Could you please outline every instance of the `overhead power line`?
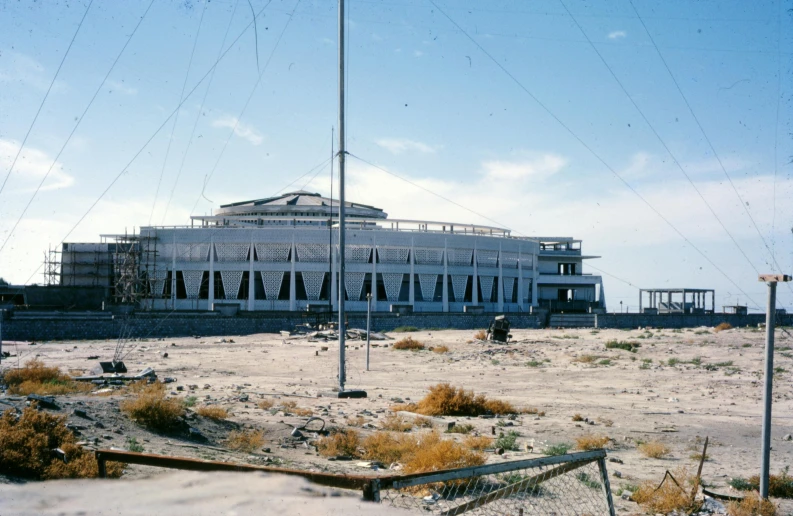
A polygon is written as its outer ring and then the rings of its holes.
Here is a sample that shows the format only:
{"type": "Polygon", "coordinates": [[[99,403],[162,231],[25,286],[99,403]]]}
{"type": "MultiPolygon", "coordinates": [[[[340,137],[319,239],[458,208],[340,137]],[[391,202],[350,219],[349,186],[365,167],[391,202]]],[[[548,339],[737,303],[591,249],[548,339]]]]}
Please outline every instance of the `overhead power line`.
{"type": "Polygon", "coordinates": [[[151,0],[148,6],[141,17],[114,60],[104,77],[100,82],[91,98],[73,128],[55,157],[35,190],[31,196],[22,212],[17,219],[11,230],[8,234],[5,241],[0,246],[0,253],[10,240],[14,232],[24,217],[39,192],[48,178],[58,160],[66,148],[94,102],[112,72],[122,56],[127,47],[146,17],[155,0],[151,0]]]}
{"type": "Polygon", "coordinates": [[[93,3],[93,0],[90,0],[88,5],[61,60],[59,65],[38,108],[21,144],[14,158],[3,182],[0,186],[0,194],[1,194],[29,137],[43,107],[55,83],[63,65],[82,26],[93,3]]]}
{"type": "Polygon", "coordinates": [[[553,112],[504,66],[496,59],[433,0],[428,0],[436,9],[504,73],[541,108],[553,119],[621,182],[630,190],[662,220],[685,242],[700,255],[716,270],[747,297],[751,299],[738,284],[717,265],[701,250],[682,233],[677,227],[662,214],[643,196],[632,186],[588,144],[553,112]]]}

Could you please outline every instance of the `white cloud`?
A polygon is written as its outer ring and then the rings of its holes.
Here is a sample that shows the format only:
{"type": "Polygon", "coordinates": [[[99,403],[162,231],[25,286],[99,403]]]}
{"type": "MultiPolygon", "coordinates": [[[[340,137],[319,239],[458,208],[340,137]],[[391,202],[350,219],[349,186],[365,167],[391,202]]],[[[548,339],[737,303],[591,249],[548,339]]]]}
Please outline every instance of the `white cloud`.
{"type": "Polygon", "coordinates": [[[105,85],[109,87],[112,92],[116,92],[121,93],[127,95],[136,95],[138,91],[136,88],[125,85],[123,81],[111,80],[106,80],[105,85]]]}
{"type": "MultiPolygon", "coordinates": [[[[12,51],[5,51],[0,56],[0,83],[7,83],[12,84],[17,82],[34,87],[39,90],[47,90],[53,78],[46,76],[46,71],[43,65],[36,60],[24,54],[12,51]]],[[[56,80],[52,88],[53,93],[62,91],[66,89],[65,83],[60,80],[56,80]]]]}
{"type": "Polygon", "coordinates": [[[424,52],[420,50],[415,50],[414,53],[414,57],[420,58],[421,57],[424,55],[424,52]]]}
{"type": "Polygon", "coordinates": [[[626,32],[622,30],[617,30],[619,31],[613,31],[608,34],[608,38],[614,40],[624,38],[628,35],[627,34],[626,32]]]}
{"type": "Polygon", "coordinates": [[[211,126],[221,128],[231,128],[237,136],[246,140],[250,143],[255,146],[261,145],[264,140],[264,136],[251,125],[243,123],[236,117],[226,115],[228,116],[223,116],[213,121],[211,126]]]}
{"type": "Polygon", "coordinates": [[[394,154],[399,154],[410,151],[414,151],[427,154],[436,152],[437,148],[427,144],[420,142],[404,138],[383,138],[376,140],[376,144],[394,154]]]}
{"type": "MultiPolygon", "coordinates": [[[[8,180],[8,185],[12,188],[28,191],[34,190],[39,184],[51,167],[49,175],[41,190],[43,191],[61,189],[70,187],[74,182],[74,178],[64,171],[63,163],[59,162],[53,163],[53,158],[43,151],[29,147],[25,147],[16,162],[11,176],[8,180]]],[[[19,149],[19,142],[0,138],[0,170],[6,173],[10,168],[19,149]]]]}
{"type": "Polygon", "coordinates": [[[553,154],[545,154],[534,159],[522,161],[509,161],[499,160],[487,161],[482,164],[485,174],[487,180],[517,180],[530,178],[535,179],[548,177],[558,172],[567,164],[567,160],[561,156],[553,154]]]}

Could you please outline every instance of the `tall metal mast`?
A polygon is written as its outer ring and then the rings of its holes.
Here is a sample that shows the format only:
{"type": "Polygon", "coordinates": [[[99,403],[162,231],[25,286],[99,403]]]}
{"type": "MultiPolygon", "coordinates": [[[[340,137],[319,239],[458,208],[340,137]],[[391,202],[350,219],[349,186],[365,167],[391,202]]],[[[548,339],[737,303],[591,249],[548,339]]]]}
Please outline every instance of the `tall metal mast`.
{"type": "Polygon", "coordinates": [[[339,321],[338,325],[339,341],[339,392],[343,392],[346,380],[345,367],[345,339],[346,335],[345,312],[345,203],[345,160],[346,156],[345,135],[345,70],[344,66],[345,50],[345,18],[344,0],[339,0],[338,7],[338,51],[339,73],[338,77],[339,111],[339,150],[338,154],[339,164],[339,247],[340,251],[339,266],[339,300],[338,307],[339,321]]]}

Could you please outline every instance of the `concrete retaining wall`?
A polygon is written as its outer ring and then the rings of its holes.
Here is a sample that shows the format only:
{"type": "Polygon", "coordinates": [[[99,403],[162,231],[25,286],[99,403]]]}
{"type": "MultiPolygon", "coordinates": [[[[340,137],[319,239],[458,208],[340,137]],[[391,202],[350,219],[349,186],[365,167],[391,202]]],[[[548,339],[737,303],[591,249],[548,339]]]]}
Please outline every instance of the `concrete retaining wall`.
{"type": "MultiPolygon", "coordinates": [[[[645,327],[674,328],[681,328],[707,326],[712,327],[725,321],[735,327],[755,326],[765,323],[766,314],[750,314],[746,315],[724,314],[662,314],[656,315],[634,314],[598,314],[596,323],[597,327],[606,329],[611,328],[623,329],[645,327]]],[[[793,314],[788,314],[777,317],[776,324],[780,326],[793,324],[793,314]]]]}
{"type": "MultiPolygon", "coordinates": [[[[223,317],[211,312],[193,313],[136,313],[128,316],[120,315],[108,319],[106,314],[92,318],[84,314],[74,318],[66,314],[28,318],[20,312],[19,316],[10,315],[2,323],[3,339],[25,341],[116,339],[122,334],[135,338],[150,338],[188,336],[246,335],[258,333],[274,333],[284,330],[292,330],[298,324],[315,321],[313,317],[304,317],[304,313],[298,312],[264,313],[243,313],[234,317],[223,317]]],[[[424,313],[410,315],[372,314],[372,331],[389,331],[401,326],[412,326],[422,329],[486,329],[494,314],[424,313]]],[[[530,314],[509,314],[513,328],[541,328],[544,324],[544,317],[530,314]]],[[[348,323],[350,328],[366,328],[366,315],[361,313],[348,313],[348,323]]]]}

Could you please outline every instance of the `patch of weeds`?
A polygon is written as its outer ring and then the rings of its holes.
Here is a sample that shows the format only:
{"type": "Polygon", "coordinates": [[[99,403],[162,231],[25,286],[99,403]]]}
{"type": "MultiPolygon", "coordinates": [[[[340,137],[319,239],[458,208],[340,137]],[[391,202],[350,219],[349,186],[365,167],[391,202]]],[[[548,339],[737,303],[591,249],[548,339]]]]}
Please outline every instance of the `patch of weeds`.
{"type": "Polygon", "coordinates": [[[723,362],[718,362],[714,364],[717,367],[728,367],[733,366],[733,361],[725,361],[723,362]]]}
{"type": "Polygon", "coordinates": [[[493,441],[490,437],[484,436],[477,436],[467,435],[463,441],[463,445],[473,450],[482,451],[489,448],[493,448],[493,441]]]}
{"type": "Polygon", "coordinates": [[[680,363],[680,360],[677,358],[670,358],[669,360],[668,358],[667,365],[670,366],[675,366],[680,363]]]}
{"type": "Polygon", "coordinates": [[[496,366],[500,364],[500,361],[496,359],[492,359],[491,362],[491,364],[496,366]]]}
{"type": "Polygon", "coordinates": [[[396,342],[392,347],[393,349],[400,350],[406,350],[417,351],[425,349],[425,347],[423,343],[410,337],[406,337],[396,342]]]}
{"type": "Polygon", "coordinates": [[[665,444],[659,441],[653,441],[641,444],[638,447],[639,452],[643,455],[648,458],[660,459],[666,457],[672,450],[665,444]]]}
{"type": "Polygon", "coordinates": [[[407,420],[403,417],[399,415],[391,413],[386,416],[381,424],[381,428],[388,431],[403,432],[410,431],[413,427],[413,423],[407,420]]]}
{"type": "Polygon", "coordinates": [[[599,359],[603,358],[602,356],[585,354],[572,360],[572,362],[575,362],[587,364],[591,364],[595,362],[599,359]]]}
{"type": "Polygon", "coordinates": [[[258,402],[257,405],[260,409],[267,410],[269,410],[273,408],[275,404],[275,401],[271,399],[263,399],[258,402]]]}
{"type": "MultiPolygon", "coordinates": [[[[793,497],[793,478],[788,473],[788,467],[784,467],[779,475],[770,474],[768,487],[770,496],[789,499],[793,497]]],[[[760,480],[758,475],[754,475],[748,479],[738,478],[731,479],[728,483],[732,487],[739,490],[759,490],[759,482],[760,480]]]]}
{"type": "Polygon", "coordinates": [[[786,372],[786,369],[782,367],[774,367],[774,373],[777,374],[781,374],[786,372]]]}
{"type": "Polygon", "coordinates": [[[681,487],[667,479],[658,487],[658,480],[650,480],[643,482],[633,494],[633,500],[649,512],[667,514],[677,511],[686,511],[691,507],[692,501],[689,497],[689,493],[696,483],[696,477],[690,474],[686,468],[679,468],[671,472],[681,487]]]}
{"type": "Polygon", "coordinates": [[[436,353],[441,354],[449,352],[450,348],[449,347],[444,345],[440,345],[432,348],[432,351],[436,353]]]}
{"type": "Polygon", "coordinates": [[[129,437],[127,440],[127,447],[128,451],[132,452],[141,453],[145,451],[145,449],[143,445],[137,442],[136,437],[129,437]]]}
{"type": "Polygon", "coordinates": [[[547,445],[543,450],[544,455],[553,456],[563,455],[567,454],[572,446],[567,443],[556,443],[558,444],[547,445]]]}
{"type": "Polygon", "coordinates": [[[739,501],[731,501],[727,506],[727,514],[730,516],[775,516],[777,513],[777,507],[772,501],[762,499],[757,492],[749,494],[739,501]]]}
{"type": "Polygon", "coordinates": [[[696,335],[707,335],[711,334],[711,332],[707,330],[698,330],[693,333],[696,335]]]}
{"type": "Polygon", "coordinates": [[[482,465],[487,460],[483,454],[455,441],[442,439],[438,431],[422,434],[402,434],[386,432],[376,432],[365,439],[362,444],[363,451],[362,458],[369,460],[375,460],[388,464],[398,462],[403,465],[402,471],[406,473],[413,473],[482,465]]]}
{"type": "Polygon", "coordinates": [[[347,426],[360,427],[367,421],[361,416],[356,416],[351,418],[346,419],[345,423],[347,426]]]}
{"type": "Polygon", "coordinates": [[[140,387],[139,391],[134,398],[122,401],[119,405],[120,410],[125,413],[134,421],[144,426],[157,431],[167,431],[177,427],[185,411],[183,403],[178,398],[165,398],[165,386],[160,381],[140,387]]]}
{"type": "Polygon", "coordinates": [[[504,434],[501,435],[495,440],[494,445],[497,448],[502,448],[505,450],[518,450],[517,439],[520,435],[517,431],[511,430],[504,434]]]}
{"type": "Polygon", "coordinates": [[[702,361],[701,357],[696,357],[687,362],[691,364],[699,367],[701,365],[702,361]]]}
{"type": "Polygon", "coordinates": [[[577,413],[572,416],[572,421],[577,422],[584,421],[584,417],[581,414],[577,413]]]}
{"type": "Polygon", "coordinates": [[[195,396],[187,396],[183,401],[184,406],[189,408],[195,406],[197,402],[198,398],[195,396]]]}
{"type": "Polygon", "coordinates": [[[467,424],[463,424],[455,423],[454,425],[446,430],[446,433],[468,434],[474,430],[473,425],[467,424]]]}
{"type": "Polygon", "coordinates": [[[392,332],[396,333],[415,332],[419,331],[418,327],[412,326],[400,326],[393,329],[392,332]]]}
{"type": "Polygon", "coordinates": [[[261,447],[264,443],[264,438],[262,430],[240,430],[230,432],[226,441],[226,446],[230,449],[249,453],[261,447]]]}
{"type": "MultiPolygon", "coordinates": [[[[77,445],[73,432],[65,425],[66,417],[53,415],[30,406],[23,409],[22,413],[18,415],[12,410],[6,410],[0,417],[0,472],[26,478],[40,480],[68,478],[93,478],[98,476],[98,465],[93,453],[77,445]],[[63,450],[65,459],[62,460],[52,453],[53,448],[63,450]]],[[[124,465],[116,462],[107,462],[107,472],[110,477],[121,477],[124,465]]]]}
{"type": "Polygon", "coordinates": [[[417,403],[412,403],[407,405],[395,406],[393,410],[404,410],[428,416],[476,416],[488,414],[501,415],[515,414],[519,412],[511,403],[500,400],[488,398],[481,394],[477,395],[472,391],[454,387],[447,383],[441,383],[430,387],[429,392],[424,398],[417,403]]]}
{"type": "MultiPolygon", "coordinates": [[[[700,452],[698,453],[693,453],[688,457],[692,460],[698,462],[702,460],[702,453],[700,452]]],[[[710,460],[710,456],[706,453],[705,456],[704,460],[706,461],[710,460]]]]}
{"type": "Polygon", "coordinates": [[[587,451],[604,448],[610,441],[609,437],[602,435],[587,434],[578,437],[575,439],[576,445],[576,449],[584,451],[587,451]]]}
{"type": "Polygon", "coordinates": [[[481,341],[485,341],[487,337],[487,333],[483,330],[479,330],[474,334],[473,339],[481,341]]]}
{"type": "Polygon", "coordinates": [[[57,367],[48,367],[41,361],[35,358],[25,363],[23,367],[15,369],[9,369],[5,371],[0,379],[0,383],[6,383],[9,394],[26,395],[32,394],[45,395],[59,395],[80,392],[90,392],[95,387],[89,382],[76,382],[69,376],[65,374],[57,367]]]}
{"type": "Polygon", "coordinates": [[[527,362],[524,364],[528,367],[539,367],[544,363],[539,361],[533,360],[527,362]]]}
{"type": "Polygon", "coordinates": [[[636,342],[625,341],[609,340],[605,345],[607,349],[620,349],[635,353],[637,352],[641,344],[636,342]]]}
{"type": "Polygon", "coordinates": [[[329,435],[321,438],[317,443],[317,449],[320,455],[327,457],[345,456],[350,457],[359,457],[360,435],[356,430],[346,429],[344,430],[336,430],[329,435]]]}
{"type": "Polygon", "coordinates": [[[642,359],[642,363],[640,364],[639,368],[644,370],[649,369],[650,369],[652,363],[652,359],[648,358],[644,358],[646,359],[642,359]]]}
{"type": "Polygon", "coordinates": [[[576,474],[576,479],[578,480],[587,487],[591,489],[599,490],[602,486],[600,482],[592,478],[591,476],[584,472],[580,472],[576,474]]]}
{"type": "Polygon", "coordinates": [[[203,406],[198,408],[195,412],[199,415],[206,418],[218,421],[226,419],[229,415],[227,408],[216,406],[203,406]]]}
{"type": "Polygon", "coordinates": [[[603,359],[598,362],[598,365],[605,366],[613,365],[611,359],[603,359]]]}
{"type": "Polygon", "coordinates": [[[752,344],[750,343],[744,343],[742,346],[742,348],[747,348],[752,347],[752,344]]]}

